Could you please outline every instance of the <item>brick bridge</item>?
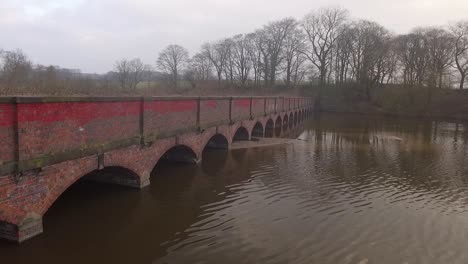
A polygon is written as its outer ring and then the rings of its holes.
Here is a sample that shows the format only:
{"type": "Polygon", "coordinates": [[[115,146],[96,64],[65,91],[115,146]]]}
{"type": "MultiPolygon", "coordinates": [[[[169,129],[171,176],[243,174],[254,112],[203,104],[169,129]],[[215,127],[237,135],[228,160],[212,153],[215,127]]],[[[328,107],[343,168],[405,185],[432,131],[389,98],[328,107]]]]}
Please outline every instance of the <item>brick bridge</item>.
{"type": "Polygon", "coordinates": [[[260,97],[111,97],[73,97],[69,98],[51,97],[0,97],[0,238],[21,242],[43,232],[42,217],[58,197],[71,185],[81,178],[139,188],[149,185],[150,174],[160,159],[190,162],[199,162],[205,147],[229,148],[234,140],[249,140],[253,137],[277,137],[285,135],[310,114],[314,102],[312,98],[260,97]]]}

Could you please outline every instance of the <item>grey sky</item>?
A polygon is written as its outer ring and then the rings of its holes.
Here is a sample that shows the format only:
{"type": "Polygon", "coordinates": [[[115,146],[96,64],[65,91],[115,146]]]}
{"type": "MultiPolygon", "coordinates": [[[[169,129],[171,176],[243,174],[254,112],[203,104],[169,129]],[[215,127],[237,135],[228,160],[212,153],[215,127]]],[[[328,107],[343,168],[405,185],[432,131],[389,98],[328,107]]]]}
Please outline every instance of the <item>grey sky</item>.
{"type": "Polygon", "coordinates": [[[85,72],[95,72],[102,73],[111,70],[116,59],[139,57],[147,63],[154,65],[158,52],[168,44],[175,43],[187,47],[191,53],[196,52],[203,42],[242,33],[250,32],[270,21],[290,16],[301,18],[311,10],[321,7],[332,6],[340,6],[348,9],[353,17],[373,20],[398,33],[403,33],[419,25],[443,25],[451,21],[468,18],[468,0],[238,0],[110,0],[0,0],[0,48],[7,49],[21,48],[35,63],[59,65],[63,67],[81,69],[85,72]]]}

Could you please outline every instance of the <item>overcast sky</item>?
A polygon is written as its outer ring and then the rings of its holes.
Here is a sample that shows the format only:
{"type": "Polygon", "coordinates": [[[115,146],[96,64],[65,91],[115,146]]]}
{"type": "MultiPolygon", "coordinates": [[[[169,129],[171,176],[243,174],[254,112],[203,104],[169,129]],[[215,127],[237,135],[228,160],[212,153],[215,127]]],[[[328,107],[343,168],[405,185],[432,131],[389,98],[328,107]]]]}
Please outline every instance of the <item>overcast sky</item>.
{"type": "Polygon", "coordinates": [[[214,40],[240,33],[248,33],[268,22],[290,16],[300,19],[311,10],[321,7],[332,6],[339,6],[349,9],[353,18],[363,18],[376,21],[396,33],[404,33],[419,25],[443,25],[451,21],[468,18],[468,0],[231,0],[227,1],[217,0],[0,0],[0,49],[22,49],[35,63],[57,65],[68,68],[78,68],[85,72],[103,73],[111,70],[116,59],[139,57],[147,63],[154,65],[158,52],[167,45],[174,43],[184,46],[192,53],[197,51],[203,42],[214,40]]]}

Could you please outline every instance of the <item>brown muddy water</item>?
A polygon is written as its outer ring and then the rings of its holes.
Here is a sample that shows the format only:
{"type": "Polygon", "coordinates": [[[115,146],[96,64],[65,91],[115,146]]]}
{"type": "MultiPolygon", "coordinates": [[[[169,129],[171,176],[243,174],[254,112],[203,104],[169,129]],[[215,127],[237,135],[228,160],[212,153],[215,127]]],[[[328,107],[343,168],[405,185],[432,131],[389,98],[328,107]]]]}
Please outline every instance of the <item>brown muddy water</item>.
{"type": "Polygon", "coordinates": [[[140,191],[119,187],[86,182],[79,182],[66,191],[44,217],[44,234],[20,245],[0,241],[0,263],[232,263],[317,263],[321,264],[352,263],[360,264],[371,263],[468,263],[468,125],[448,122],[387,119],[359,116],[326,114],[307,121],[298,140],[291,144],[228,151],[216,150],[204,152],[202,163],[197,165],[160,164],[151,179],[151,186],[140,191]]]}

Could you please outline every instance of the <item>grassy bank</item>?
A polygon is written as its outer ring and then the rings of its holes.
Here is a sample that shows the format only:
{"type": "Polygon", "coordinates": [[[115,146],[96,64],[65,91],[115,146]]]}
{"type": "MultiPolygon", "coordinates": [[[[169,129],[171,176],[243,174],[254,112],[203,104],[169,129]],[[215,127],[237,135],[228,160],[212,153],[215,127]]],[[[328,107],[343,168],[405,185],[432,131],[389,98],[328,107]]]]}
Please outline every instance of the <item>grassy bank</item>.
{"type": "Polygon", "coordinates": [[[278,85],[271,87],[250,85],[242,87],[224,82],[220,84],[215,80],[200,81],[194,82],[180,81],[176,87],[165,81],[142,81],[133,89],[123,89],[116,83],[105,79],[87,80],[63,80],[51,83],[42,84],[30,83],[23,85],[14,86],[8,89],[0,85],[0,96],[299,96],[303,94],[304,88],[300,87],[289,88],[284,85],[278,85]]]}
{"type": "Polygon", "coordinates": [[[364,88],[354,85],[345,85],[343,86],[330,86],[322,87],[321,92],[318,87],[312,87],[303,91],[307,95],[312,95],[317,96],[321,93],[321,98],[318,107],[318,111],[333,112],[357,113],[364,114],[380,114],[398,116],[425,118],[440,118],[449,119],[468,120],[468,90],[430,89],[426,87],[422,87],[386,86],[372,90],[370,101],[367,96],[364,88]]]}

